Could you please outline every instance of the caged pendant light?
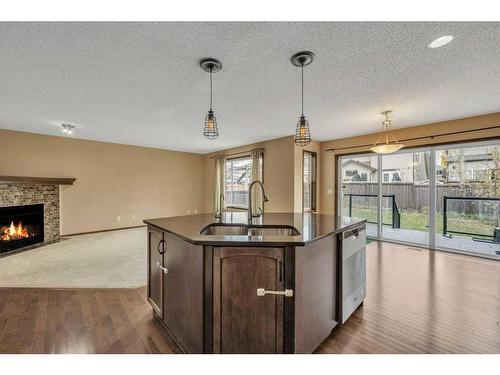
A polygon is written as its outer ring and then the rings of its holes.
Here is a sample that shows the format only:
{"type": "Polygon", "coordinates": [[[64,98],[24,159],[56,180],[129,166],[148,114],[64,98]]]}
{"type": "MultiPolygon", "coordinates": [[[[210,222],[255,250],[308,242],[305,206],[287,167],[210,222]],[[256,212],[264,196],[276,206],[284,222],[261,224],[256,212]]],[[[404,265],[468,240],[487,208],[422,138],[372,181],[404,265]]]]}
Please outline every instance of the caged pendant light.
{"type": "Polygon", "coordinates": [[[291,57],[291,61],[292,65],[296,66],[301,68],[301,97],[302,113],[297,123],[295,133],[294,140],[295,144],[301,147],[305,146],[311,142],[311,140],[309,124],[304,114],[304,67],[312,63],[314,56],[313,52],[306,51],[302,51],[297,53],[291,57]]]}
{"type": "Polygon", "coordinates": [[[202,69],[210,74],[210,101],[209,110],[205,118],[205,121],[203,134],[206,138],[211,140],[216,139],[219,135],[217,121],[212,108],[212,74],[217,72],[221,70],[222,66],[221,62],[216,59],[210,58],[206,58],[200,61],[200,66],[202,69]]]}
{"type": "Polygon", "coordinates": [[[404,147],[404,144],[399,142],[392,133],[390,115],[393,111],[389,110],[381,113],[385,116],[385,120],[382,123],[382,131],[374,145],[369,149],[375,153],[384,154],[389,154],[397,151],[404,147]]]}

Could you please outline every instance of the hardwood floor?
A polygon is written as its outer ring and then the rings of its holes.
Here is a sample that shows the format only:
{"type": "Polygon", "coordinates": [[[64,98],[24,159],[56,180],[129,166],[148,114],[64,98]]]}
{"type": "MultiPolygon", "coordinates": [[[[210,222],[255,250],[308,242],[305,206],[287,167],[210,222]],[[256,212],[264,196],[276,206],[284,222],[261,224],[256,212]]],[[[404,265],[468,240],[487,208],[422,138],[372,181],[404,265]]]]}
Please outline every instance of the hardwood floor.
{"type": "Polygon", "coordinates": [[[76,289],[65,290],[49,289],[30,289],[10,288],[0,289],[0,353],[171,353],[176,350],[167,337],[163,336],[158,324],[153,320],[150,305],[146,301],[146,287],[133,290],[106,290],[76,289]]]}
{"type": "Polygon", "coordinates": [[[374,242],[367,246],[367,296],[364,303],[344,325],[340,327],[317,349],[317,353],[500,353],[500,261],[491,260],[444,252],[427,250],[389,243],[374,242]]]}
{"type": "MultiPolygon", "coordinates": [[[[500,353],[500,262],[449,253],[424,250],[395,244],[373,242],[367,246],[367,297],[363,306],[359,308],[346,324],[339,328],[317,349],[317,353],[500,353]]],[[[68,290],[42,289],[0,288],[0,353],[171,353],[177,350],[153,319],[151,309],[146,300],[146,287],[132,290],[72,289],[68,290]]]]}

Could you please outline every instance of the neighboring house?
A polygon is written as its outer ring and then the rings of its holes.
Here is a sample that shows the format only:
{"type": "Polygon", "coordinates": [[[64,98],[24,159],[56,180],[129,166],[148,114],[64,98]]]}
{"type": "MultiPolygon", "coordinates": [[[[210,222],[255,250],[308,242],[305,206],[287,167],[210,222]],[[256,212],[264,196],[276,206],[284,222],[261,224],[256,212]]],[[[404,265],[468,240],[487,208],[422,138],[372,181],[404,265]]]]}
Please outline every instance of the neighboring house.
{"type": "MultiPolygon", "coordinates": [[[[428,180],[427,171],[429,167],[428,153],[406,153],[404,154],[390,155],[384,156],[382,161],[383,167],[381,177],[383,182],[387,183],[392,182],[402,182],[409,183],[413,182],[417,183],[428,180]]],[[[343,177],[343,182],[351,182],[362,181],[373,182],[377,181],[377,156],[368,156],[366,157],[359,157],[355,159],[347,159],[342,163],[343,177]]]]}
{"type": "Polygon", "coordinates": [[[348,159],[342,163],[343,177],[343,181],[351,181],[355,182],[360,181],[366,181],[368,182],[376,180],[376,171],[378,170],[370,165],[370,158],[367,158],[367,160],[356,159],[348,159]]]}
{"type": "Polygon", "coordinates": [[[489,147],[476,147],[472,148],[448,151],[444,151],[446,163],[443,177],[448,182],[460,182],[461,178],[467,181],[482,181],[488,178],[488,175],[493,167],[492,159],[489,147]]]}
{"type": "Polygon", "coordinates": [[[402,180],[401,173],[399,169],[384,169],[382,172],[382,181],[385,182],[402,182],[402,180]]]}
{"type": "MultiPolygon", "coordinates": [[[[438,163],[436,167],[436,179],[438,183],[455,183],[461,180],[473,182],[486,180],[494,167],[491,154],[491,147],[483,146],[452,150],[443,150],[437,157],[438,163]]],[[[381,172],[381,178],[383,183],[403,182],[408,183],[425,184],[429,182],[429,152],[416,152],[391,155],[384,155],[382,159],[383,168],[381,172]]],[[[345,160],[342,164],[343,182],[376,182],[378,173],[376,156],[365,156],[345,160]]]]}

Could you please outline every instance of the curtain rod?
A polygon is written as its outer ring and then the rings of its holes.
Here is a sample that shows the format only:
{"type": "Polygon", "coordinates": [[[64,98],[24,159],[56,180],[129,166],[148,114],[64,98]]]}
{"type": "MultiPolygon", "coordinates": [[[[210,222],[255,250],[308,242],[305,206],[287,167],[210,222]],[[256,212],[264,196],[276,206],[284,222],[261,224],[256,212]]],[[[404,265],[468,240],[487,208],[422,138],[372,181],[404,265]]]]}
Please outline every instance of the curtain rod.
{"type": "Polygon", "coordinates": [[[258,150],[260,149],[264,150],[264,148],[253,148],[255,149],[250,149],[238,152],[236,152],[228,154],[221,153],[210,157],[210,159],[211,159],[215,158],[219,156],[232,156],[242,154],[247,154],[254,150],[258,150]]]}
{"type": "MultiPolygon", "coordinates": [[[[433,138],[451,135],[461,134],[465,133],[478,131],[495,129],[500,128],[500,124],[495,126],[481,128],[465,130],[461,131],[446,133],[434,135],[418,137],[405,139],[400,140],[399,142],[404,142],[417,140],[430,138],[431,139],[435,139],[433,138]]],[[[327,151],[331,151],[329,152],[336,151],[364,147],[373,146],[372,142],[368,144],[353,146],[337,148],[331,148],[324,150],[327,151]]]]}

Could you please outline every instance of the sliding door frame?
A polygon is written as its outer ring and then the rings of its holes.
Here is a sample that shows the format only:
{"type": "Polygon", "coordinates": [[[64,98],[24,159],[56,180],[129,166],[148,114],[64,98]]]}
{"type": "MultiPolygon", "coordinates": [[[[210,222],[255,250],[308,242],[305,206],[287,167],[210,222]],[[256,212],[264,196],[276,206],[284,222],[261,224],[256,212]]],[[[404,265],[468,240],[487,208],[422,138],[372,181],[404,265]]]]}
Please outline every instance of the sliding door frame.
{"type": "Polygon", "coordinates": [[[377,199],[377,215],[378,213],[377,220],[377,239],[381,239],[383,234],[383,222],[382,199],[382,193],[383,189],[382,182],[383,184],[382,161],[382,155],[377,153],[377,168],[378,172],[377,199]]]}
{"type": "Polygon", "coordinates": [[[489,256],[486,254],[471,252],[440,246],[436,246],[436,210],[437,206],[436,181],[436,155],[438,151],[450,149],[463,148],[468,146],[475,147],[489,146],[498,144],[500,138],[492,138],[485,140],[481,140],[461,141],[437,144],[430,146],[420,146],[408,148],[393,154],[400,154],[420,152],[430,152],[429,162],[430,166],[428,207],[429,209],[428,219],[429,227],[429,239],[427,247],[423,244],[383,238],[382,205],[382,190],[383,186],[382,173],[382,154],[366,153],[338,155],[336,169],[337,181],[337,200],[336,198],[337,205],[336,212],[339,217],[343,213],[341,212],[342,198],[342,160],[348,158],[377,156],[378,181],[377,214],[377,236],[366,236],[372,239],[418,247],[447,251],[462,254],[471,255],[494,259],[498,259],[498,257],[489,256]]]}
{"type": "Polygon", "coordinates": [[[336,207],[335,211],[337,216],[341,216],[342,214],[342,172],[342,161],[350,157],[371,157],[376,156],[377,158],[377,203],[377,236],[367,236],[372,239],[380,240],[382,235],[382,223],[381,219],[382,215],[382,209],[381,211],[382,204],[381,200],[382,192],[382,184],[381,186],[382,177],[380,172],[381,162],[381,155],[376,155],[368,151],[367,153],[338,155],[337,159],[336,168],[337,169],[336,178],[336,182],[337,188],[335,189],[337,197],[336,198],[336,207]]]}

